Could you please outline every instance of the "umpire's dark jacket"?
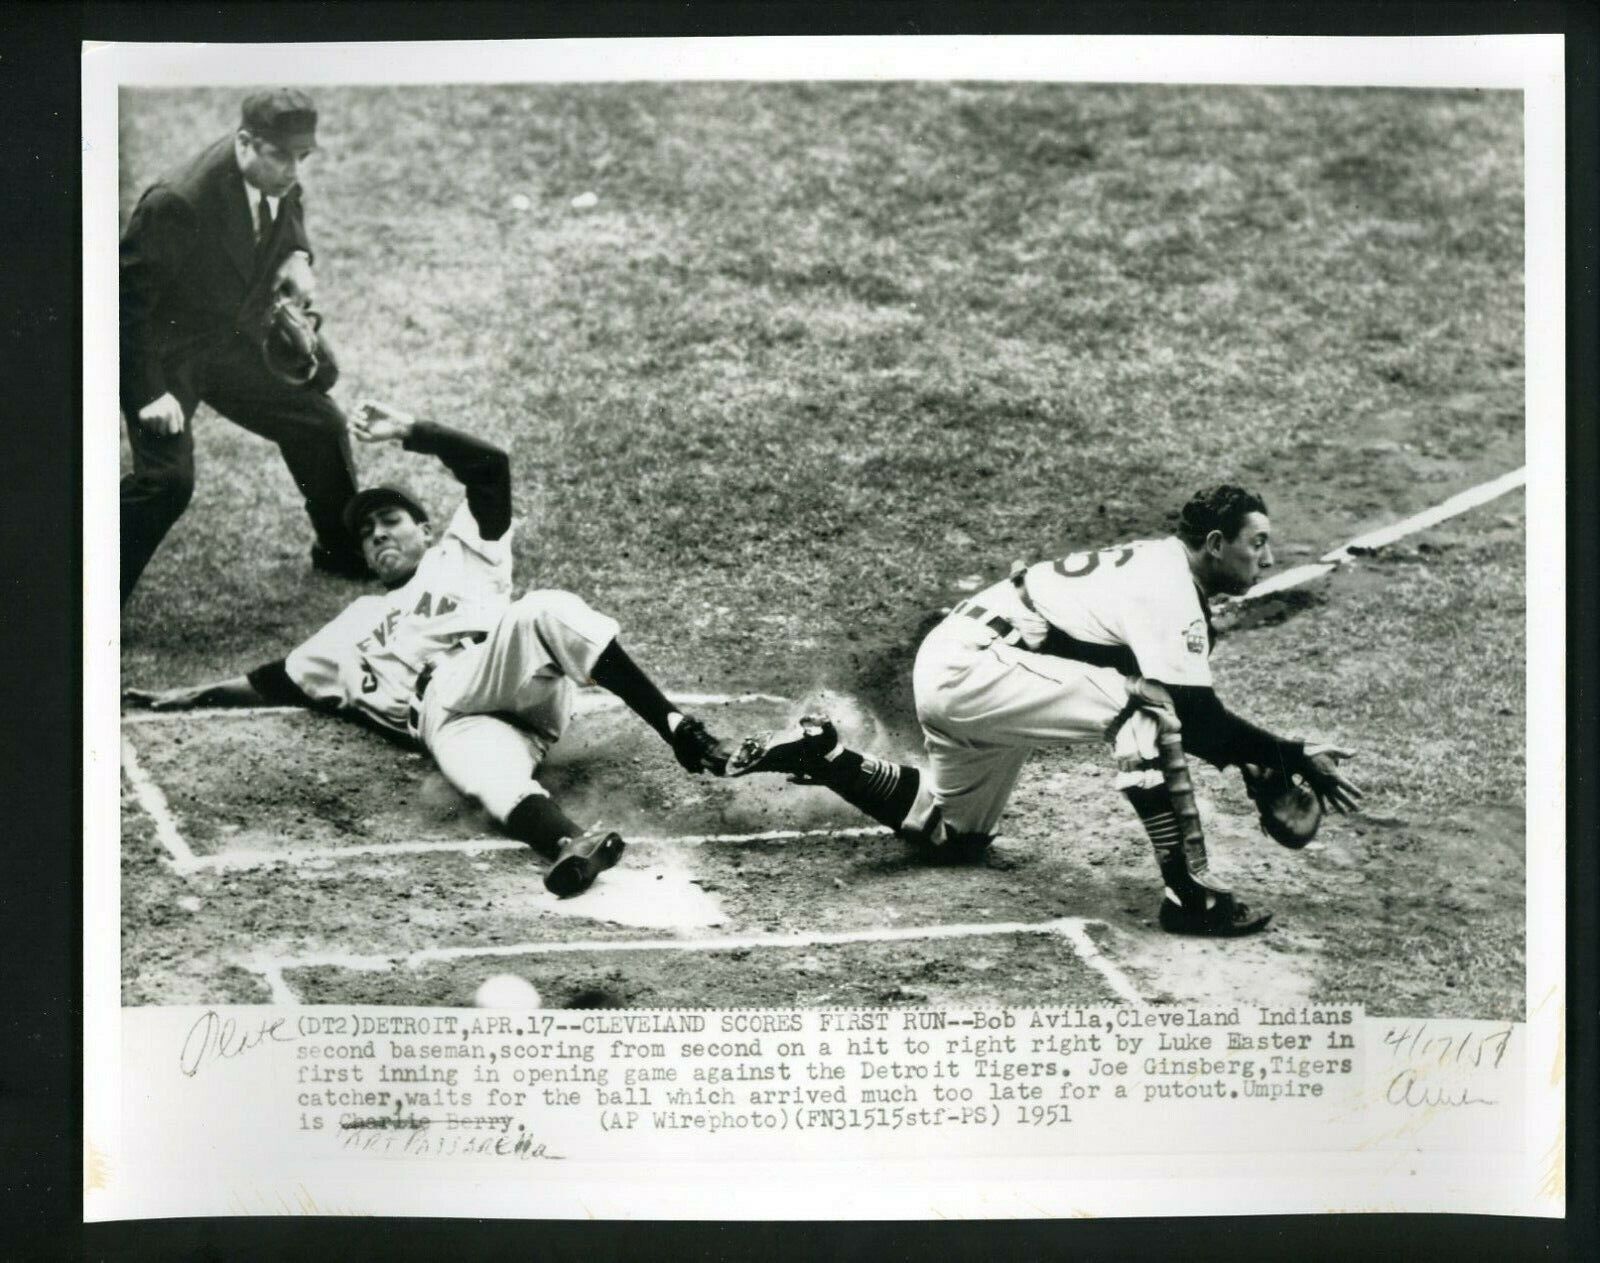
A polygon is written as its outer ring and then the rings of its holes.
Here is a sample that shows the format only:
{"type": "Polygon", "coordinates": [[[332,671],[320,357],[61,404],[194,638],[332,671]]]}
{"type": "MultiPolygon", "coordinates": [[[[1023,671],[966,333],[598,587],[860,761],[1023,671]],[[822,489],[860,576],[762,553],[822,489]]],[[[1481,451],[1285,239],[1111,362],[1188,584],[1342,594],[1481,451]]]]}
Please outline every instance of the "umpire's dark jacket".
{"type": "Polygon", "coordinates": [[[266,290],[283,260],[294,251],[311,252],[304,221],[300,187],[296,184],[280,201],[270,241],[258,252],[250,208],[230,134],[148,188],[136,207],[122,239],[120,263],[121,404],[130,414],[169,391],[191,412],[198,398],[191,367],[195,358],[235,335],[243,308],[266,290]]]}

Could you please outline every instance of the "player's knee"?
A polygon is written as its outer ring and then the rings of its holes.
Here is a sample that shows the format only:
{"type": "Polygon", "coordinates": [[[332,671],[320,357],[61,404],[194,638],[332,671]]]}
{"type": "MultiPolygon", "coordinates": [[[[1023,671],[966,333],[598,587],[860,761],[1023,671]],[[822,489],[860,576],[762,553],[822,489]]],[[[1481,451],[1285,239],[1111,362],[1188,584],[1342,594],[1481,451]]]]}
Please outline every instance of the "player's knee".
{"type": "Polygon", "coordinates": [[[1158,732],[1164,734],[1180,733],[1182,728],[1173,698],[1169,691],[1159,682],[1139,677],[1125,677],[1124,682],[1129,699],[1152,719],[1158,732]]]}
{"type": "Polygon", "coordinates": [[[573,593],[558,589],[538,589],[527,592],[512,605],[518,618],[539,627],[553,621],[567,625],[592,613],[591,609],[582,598],[573,593]]]}

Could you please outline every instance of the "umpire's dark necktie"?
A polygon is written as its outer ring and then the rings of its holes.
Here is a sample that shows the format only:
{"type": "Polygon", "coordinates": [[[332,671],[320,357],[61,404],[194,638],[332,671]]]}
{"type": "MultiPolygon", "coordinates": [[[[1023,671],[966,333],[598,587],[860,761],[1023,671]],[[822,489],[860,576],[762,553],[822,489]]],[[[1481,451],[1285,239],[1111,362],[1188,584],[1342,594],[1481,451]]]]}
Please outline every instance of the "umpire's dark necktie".
{"type": "Polygon", "coordinates": [[[258,253],[264,253],[271,238],[274,225],[273,213],[267,196],[264,194],[259,197],[258,208],[258,226],[257,247],[258,253]]]}

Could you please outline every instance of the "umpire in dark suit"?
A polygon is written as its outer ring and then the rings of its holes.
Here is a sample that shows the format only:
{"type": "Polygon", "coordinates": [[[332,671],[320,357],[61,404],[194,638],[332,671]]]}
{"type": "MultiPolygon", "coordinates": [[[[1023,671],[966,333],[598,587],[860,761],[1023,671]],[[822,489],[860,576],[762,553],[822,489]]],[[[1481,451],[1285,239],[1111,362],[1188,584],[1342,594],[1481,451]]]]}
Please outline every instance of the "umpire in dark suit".
{"type": "Polygon", "coordinates": [[[121,350],[120,396],[133,454],[133,472],[121,482],[121,594],[125,602],[151,556],[189,503],[194,483],[193,415],[200,401],[235,423],[276,443],[304,500],[316,537],[311,559],[315,568],[352,578],[366,575],[366,564],[344,530],[340,513],[357,489],[344,416],[325,392],[329,374],[300,387],[268,372],[250,318],[274,291],[285,291],[309,307],[313,298],[312,250],[304,223],[297,167],[315,148],[316,111],[309,97],[295,90],[275,90],[245,99],[239,129],[145,190],[121,240],[120,282],[121,350]]]}

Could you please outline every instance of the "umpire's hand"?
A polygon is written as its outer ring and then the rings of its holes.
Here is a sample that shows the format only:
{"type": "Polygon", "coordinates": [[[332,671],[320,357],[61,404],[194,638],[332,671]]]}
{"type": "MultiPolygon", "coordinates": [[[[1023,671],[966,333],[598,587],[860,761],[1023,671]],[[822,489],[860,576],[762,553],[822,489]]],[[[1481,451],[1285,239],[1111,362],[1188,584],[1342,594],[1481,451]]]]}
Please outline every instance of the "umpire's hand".
{"type": "Polygon", "coordinates": [[[181,403],[169,392],[164,394],[140,408],[137,415],[140,422],[147,430],[159,435],[176,435],[182,431],[184,424],[184,415],[181,403]]]}
{"type": "Polygon", "coordinates": [[[286,258],[280,266],[275,281],[275,292],[287,295],[303,308],[310,309],[314,307],[315,293],[315,280],[308,255],[297,251],[286,258]]]}

